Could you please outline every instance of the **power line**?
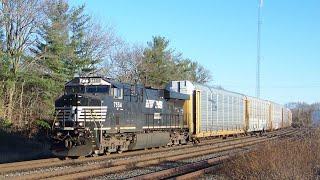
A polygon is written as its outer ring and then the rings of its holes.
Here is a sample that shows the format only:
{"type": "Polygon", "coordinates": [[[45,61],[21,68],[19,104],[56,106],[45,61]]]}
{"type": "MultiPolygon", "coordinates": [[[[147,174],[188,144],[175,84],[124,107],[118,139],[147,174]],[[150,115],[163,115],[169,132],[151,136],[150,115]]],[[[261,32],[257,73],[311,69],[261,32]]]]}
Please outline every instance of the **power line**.
{"type": "MultiPolygon", "coordinates": [[[[320,88],[320,85],[318,84],[313,84],[315,85],[309,84],[311,85],[276,85],[266,86],[262,86],[263,89],[315,89],[320,88]]],[[[242,85],[228,84],[223,84],[222,87],[227,88],[248,88],[251,86],[249,85],[245,85],[247,86],[242,85]]]]}

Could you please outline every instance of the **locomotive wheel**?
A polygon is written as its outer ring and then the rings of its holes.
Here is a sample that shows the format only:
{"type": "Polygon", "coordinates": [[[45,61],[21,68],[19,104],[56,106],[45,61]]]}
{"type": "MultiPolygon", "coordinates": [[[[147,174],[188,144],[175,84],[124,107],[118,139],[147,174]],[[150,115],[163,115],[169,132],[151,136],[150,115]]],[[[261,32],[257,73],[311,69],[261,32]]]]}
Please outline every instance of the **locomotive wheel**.
{"type": "Polygon", "coordinates": [[[71,149],[72,145],[72,142],[68,140],[65,140],[65,146],[67,149],[71,149]]]}

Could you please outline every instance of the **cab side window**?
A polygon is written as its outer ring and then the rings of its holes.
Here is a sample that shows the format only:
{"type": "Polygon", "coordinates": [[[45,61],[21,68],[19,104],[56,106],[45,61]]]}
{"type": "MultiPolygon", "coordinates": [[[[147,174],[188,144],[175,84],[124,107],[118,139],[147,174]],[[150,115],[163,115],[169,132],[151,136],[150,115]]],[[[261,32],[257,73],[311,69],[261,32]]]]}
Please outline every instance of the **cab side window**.
{"type": "Polygon", "coordinates": [[[120,88],[113,88],[113,94],[115,99],[122,99],[123,97],[123,90],[120,88]]]}
{"type": "Polygon", "coordinates": [[[108,86],[88,86],[86,90],[87,93],[104,93],[109,94],[109,91],[110,87],[108,86]]]}
{"type": "Polygon", "coordinates": [[[139,98],[142,103],[144,99],[143,100],[144,96],[144,89],[143,88],[139,88],[139,98]]]}

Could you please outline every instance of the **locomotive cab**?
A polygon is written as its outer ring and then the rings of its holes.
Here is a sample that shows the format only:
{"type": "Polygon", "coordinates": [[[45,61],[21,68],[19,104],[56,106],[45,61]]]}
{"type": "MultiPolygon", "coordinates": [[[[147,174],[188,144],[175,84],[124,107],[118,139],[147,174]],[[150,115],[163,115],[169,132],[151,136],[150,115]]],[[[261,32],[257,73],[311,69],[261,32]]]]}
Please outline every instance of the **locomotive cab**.
{"type": "MultiPolygon", "coordinates": [[[[106,104],[100,96],[106,97],[110,96],[111,88],[111,84],[105,81],[103,82],[98,78],[77,78],[67,83],[65,87],[65,91],[64,95],[57,99],[55,103],[56,118],[55,121],[55,128],[75,127],[85,127],[85,123],[89,121],[100,121],[105,118],[105,114],[107,110],[106,104]],[[82,126],[76,126],[80,124],[82,126]],[[71,124],[71,126],[67,124],[71,124]]],[[[112,97],[106,98],[108,99],[112,97]]]]}

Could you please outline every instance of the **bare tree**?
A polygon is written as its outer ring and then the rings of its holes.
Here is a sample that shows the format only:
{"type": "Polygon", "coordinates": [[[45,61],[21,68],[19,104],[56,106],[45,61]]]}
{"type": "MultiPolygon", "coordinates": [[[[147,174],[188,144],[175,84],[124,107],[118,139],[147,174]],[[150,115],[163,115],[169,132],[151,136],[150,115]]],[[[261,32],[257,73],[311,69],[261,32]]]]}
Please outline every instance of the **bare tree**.
{"type": "Polygon", "coordinates": [[[103,73],[107,73],[111,71],[109,71],[110,66],[108,66],[111,62],[112,53],[115,51],[116,47],[122,44],[122,40],[116,35],[114,30],[112,26],[107,26],[103,28],[103,27],[98,24],[92,23],[90,27],[89,27],[85,36],[85,42],[86,46],[83,50],[83,56],[91,59],[92,64],[91,64],[86,68],[94,69],[94,71],[92,71],[86,74],[84,73],[78,75],[87,75],[91,74],[100,75],[103,73]]]}
{"type": "Polygon", "coordinates": [[[112,68],[109,74],[111,77],[123,82],[134,83],[140,82],[140,66],[142,66],[143,62],[143,47],[138,45],[130,46],[127,44],[123,43],[118,46],[117,47],[115,51],[111,57],[111,60],[112,68]]]}
{"type": "Polygon", "coordinates": [[[16,89],[16,82],[18,73],[25,65],[29,63],[23,56],[28,53],[29,48],[35,45],[35,41],[37,38],[37,31],[39,23],[41,23],[42,19],[41,11],[42,3],[40,0],[1,0],[0,8],[1,20],[1,27],[4,36],[3,41],[3,53],[6,58],[2,58],[1,64],[7,63],[8,70],[9,75],[7,77],[9,80],[6,86],[5,105],[6,109],[4,110],[6,111],[5,115],[7,119],[12,119],[13,101],[14,96],[16,89]]]}
{"type": "Polygon", "coordinates": [[[291,125],[298,127],[304,127],[312,125],[312,114],[316,109],[317,111],[317,104],[314,104],[310,105],[306,103],[300,102],[296,103],[292,102],[294,103],[290,103],[286,104],[286,107],[290,108],[292,113],[292,118],[293,124],[291,125]]]}
{"type": "Polygon", "coordinates": [[[39,0],[2,0],[1,2],[0,11],[2,15],[2,25],[4,32],[4,41],[5,41],[3,49],[5,53],[9,56],[12,67],[11,70],[15,75],[22,65],[24,65],[23,53],[28,53],[29,48],[35,45],[35,42],[37,38],[37,32],[39,25],[44,21],[41,14],[42,2],[39,0]]]}

